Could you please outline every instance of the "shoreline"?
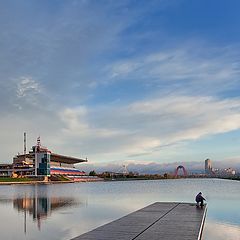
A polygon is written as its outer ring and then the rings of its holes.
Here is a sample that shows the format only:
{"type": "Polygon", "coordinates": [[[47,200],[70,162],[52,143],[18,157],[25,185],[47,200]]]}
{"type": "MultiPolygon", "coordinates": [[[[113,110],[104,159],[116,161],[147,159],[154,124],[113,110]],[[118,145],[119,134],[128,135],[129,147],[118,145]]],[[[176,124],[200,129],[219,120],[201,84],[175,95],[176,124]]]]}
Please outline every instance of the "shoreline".
{"type": "MultiPolygon", "coordinates": [[[[93,180],[89,180],[91,179],[86,180],[86,179],[79,181],[22,181],[4,182],[0,181],[0,186],[3,185],[27,185],[44,184],[48,185],[52,184],[56,184],[73,183],[77,183],[96,182],[116,182],[123,181],[121,182],[128,181],[139,181],[158,180],[168,180],[187,179],[198,179],[196,178],[174,178],[162,179],[140,178],[119,178],[115,179],[111,179],[93,180]]],[[[240,179],[238,178],[216,178],[218,179],[227,180],[240,181],[240,179]]],[[[198,178],[201,179],[205,179],[203,178],[198,178]]],[[[214,179],[216,179],[215,177],[214,179]]]]}
{"type": "Polygon", "coordinates": [[[24,181],[20,182],[0,182],[0,185],[19,185],[23,184],[27,185],[31,184],[29,185],[33,184],[31,185],[38,184],[53,184],[62,183],[60,184],[65,183],[75,183],[72,181],[66,181],[52,182],[48,181],[50,182],[42,181],[24,181]]]}

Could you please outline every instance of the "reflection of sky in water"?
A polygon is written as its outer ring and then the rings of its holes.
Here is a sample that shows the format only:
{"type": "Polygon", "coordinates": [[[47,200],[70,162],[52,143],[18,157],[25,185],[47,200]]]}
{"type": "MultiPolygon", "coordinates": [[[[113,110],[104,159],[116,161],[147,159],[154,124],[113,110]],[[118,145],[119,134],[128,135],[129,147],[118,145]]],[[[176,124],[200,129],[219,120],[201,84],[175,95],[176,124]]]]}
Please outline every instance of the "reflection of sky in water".
{"type": "Polygon", "coordinates": [[[0,225],[1,239],[17,239],[22,240],[29,239],[59,239],[68,240],[87,231],[120,217],[154,202],[159,201],[179,201],[192,202],[196,193],[202,191],[208,202],[208,207],[207,218],[204,230],[204,240],[228,240],[232,239],[236,240],[240,240],[240,209],[239,205],[240,193],[240,182],[214,179],[188,179],[184,180],[139,181],[119,182],[110,182],[67,184],[43,185],[24,185],[0,186],[0,209],[3,220],[0,225]]]}
{"type": "Polygon", "coordinates": [[[225,223],[221,223],[207,220],[206,225],[204,231],[205,239],[216,240],[239,240],[240,238],[240,226],[238,225],[233,225],[225,223]]]}

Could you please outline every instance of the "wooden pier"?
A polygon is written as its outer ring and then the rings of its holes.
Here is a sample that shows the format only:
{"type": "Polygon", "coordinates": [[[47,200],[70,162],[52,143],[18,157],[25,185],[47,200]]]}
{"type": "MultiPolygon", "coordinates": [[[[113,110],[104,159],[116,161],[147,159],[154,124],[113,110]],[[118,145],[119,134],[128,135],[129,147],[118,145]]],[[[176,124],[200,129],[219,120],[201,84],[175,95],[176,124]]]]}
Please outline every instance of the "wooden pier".
{"type": "Polygon", "coordinates": [[[130,214],[93,230],[77,237],[71,240],[144,240],[200,240],[201,238],[202,232],[206,214],[206,207],[201,208],[196,206],[195,204],[187,203],[163,203],[157,202],[130,214]]]}

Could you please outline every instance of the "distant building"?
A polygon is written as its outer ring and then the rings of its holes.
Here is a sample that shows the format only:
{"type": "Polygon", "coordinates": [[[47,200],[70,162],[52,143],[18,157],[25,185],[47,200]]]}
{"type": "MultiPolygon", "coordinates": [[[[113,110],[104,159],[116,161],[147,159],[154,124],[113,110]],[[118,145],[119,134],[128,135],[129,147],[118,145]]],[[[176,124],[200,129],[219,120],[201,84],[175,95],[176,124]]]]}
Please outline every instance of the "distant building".
{"type": "Polygon", "coordinates": [[[11,176],[12,172],[13,165],[11,164],[0,164],[0,176],[8,177],[11,176]]]}
{"type": "Polygon", "coordinates": [[[87,160],[62,155],[53,153],[45,147],[41,146],[40,139],[39,137],[36,145],[32,147],[31,151],[28,153],[20,154],[16,155],[13,159],[13,164],[0,164],[0,176],[33,176],[49,177],[53,175],[78,176],[86,175],[85,173],[74,167],[74,164],[83,162],[87,162],[87,160]]]}
{"type": "Polygon", "coordinates": [[[213,173],[213,171],[212,164],[210,159],[206,159],[205,162],[205,173],[209,175],[213,173]]]}
{"type": "Polygon", "coordinates": [[[231,168],[227,168],[229,169],[225,169],[226,173],[230,175],[236,175],[236,170],[235,170],[231,168]]]}
{"type": "Polygon", "coordinates": [[[236,170],[235,170],[231,168],[227,168],[223,169],[218,169],[215,171],[217,176],[224,177],[231,177],[236,175],[236,170]]]}

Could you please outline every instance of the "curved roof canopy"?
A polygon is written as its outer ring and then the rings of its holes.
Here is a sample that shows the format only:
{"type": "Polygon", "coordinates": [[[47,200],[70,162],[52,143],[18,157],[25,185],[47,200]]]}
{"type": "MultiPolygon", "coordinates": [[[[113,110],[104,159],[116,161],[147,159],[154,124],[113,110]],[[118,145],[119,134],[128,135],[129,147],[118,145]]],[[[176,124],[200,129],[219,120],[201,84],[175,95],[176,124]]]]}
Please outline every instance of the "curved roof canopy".
{"type": "Polygon", "coordinates": [[[68,156],[61,155],[53,153],[51,153],[51,161],[56,162],[58,162],[70,164],[74,164],[83,162],[87,162],[87,160],[77,158],[68,156]]]}

